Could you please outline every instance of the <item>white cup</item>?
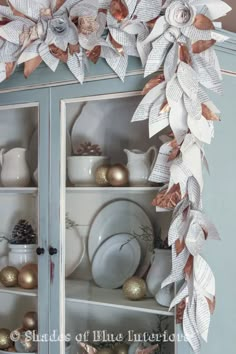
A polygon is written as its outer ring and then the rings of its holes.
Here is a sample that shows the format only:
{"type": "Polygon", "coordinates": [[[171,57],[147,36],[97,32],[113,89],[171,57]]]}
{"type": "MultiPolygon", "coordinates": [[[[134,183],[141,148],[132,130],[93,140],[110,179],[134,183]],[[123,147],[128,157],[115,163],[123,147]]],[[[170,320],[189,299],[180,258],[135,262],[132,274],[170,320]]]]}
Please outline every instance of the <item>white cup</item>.
{"type": "Polygon", "coordinates": [[[109,164],[109,158],[104,156],[72,156],[67,158],[68,162],[68,177],[71,183],[76,186],[96,186],[95,173],[97,168],[102,165],[106,165],[109,164]]]}

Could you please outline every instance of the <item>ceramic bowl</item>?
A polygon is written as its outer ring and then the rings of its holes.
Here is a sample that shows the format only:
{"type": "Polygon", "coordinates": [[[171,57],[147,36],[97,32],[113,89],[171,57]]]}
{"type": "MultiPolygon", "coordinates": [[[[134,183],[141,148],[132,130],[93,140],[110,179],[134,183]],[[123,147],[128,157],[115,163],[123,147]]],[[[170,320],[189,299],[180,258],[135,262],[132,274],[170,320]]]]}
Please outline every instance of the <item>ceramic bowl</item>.
{"type": "Polygon", "coordinates": [[[79,186],[96,186],[95,175],[96,169],[100,166],[109,164],[109,158],[104,156],[72,156],[67,158],[68,164],[68,177],[72,185],[79,186]]]}

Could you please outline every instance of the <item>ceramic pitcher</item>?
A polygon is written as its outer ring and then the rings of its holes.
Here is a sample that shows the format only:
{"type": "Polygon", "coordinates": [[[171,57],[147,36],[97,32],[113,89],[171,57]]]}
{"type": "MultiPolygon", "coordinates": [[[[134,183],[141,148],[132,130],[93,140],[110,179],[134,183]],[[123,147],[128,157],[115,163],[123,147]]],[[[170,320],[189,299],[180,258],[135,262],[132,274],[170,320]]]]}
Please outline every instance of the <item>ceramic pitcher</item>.
{"type": "Polygon", "coordinates": [[[127,155],[128,160],[127,167],[129,171],[129,182],[131,186],[144,186],[149,184],[148,180],[149,176],[150,175],[156,161],[158,152],[156,148],[157,147],[152,146],[146,151],[148,152],[143,152],[139,150],[132,150],[124,149],[124,151],[127,155]]]}
{"type": "Polygon", "coordinates": [[[2,168],[1,173],[1,182],[4,187],[25,187],[29,185],[30,179],[30,173],[28,165],[26,159],[26,149],[22,148],[14,148],[5,153],[5,149],[0,149],[0,164],[2,168]]]}

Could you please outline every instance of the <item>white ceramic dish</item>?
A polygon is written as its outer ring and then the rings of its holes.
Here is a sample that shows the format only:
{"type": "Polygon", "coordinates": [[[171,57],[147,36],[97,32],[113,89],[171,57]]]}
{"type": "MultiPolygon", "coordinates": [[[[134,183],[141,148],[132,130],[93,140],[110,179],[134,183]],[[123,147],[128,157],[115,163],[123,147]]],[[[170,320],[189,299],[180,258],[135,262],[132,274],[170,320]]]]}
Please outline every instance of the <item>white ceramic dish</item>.
{"type": "Polygon", "coordinates": [[[141,251],[140,246],[137,240],[132,238],[132,236],[128,234],[118,234],[111,237],[104,242],[98,249],[93,259],[92,266],[92,272],[93,278],[96,284],[102,288],[113,289],[121,287],[128,278],[132,276],[135,272],[139,264],[141,255],[141,251]]]}
{"type": "Polygon", "coordinates": [[[71,227],[70,229],[66,229],[65,251],[65,275],[66,277],[70,276],[79,265],[81,262],[83,258],[85,250],[85,247],[84,242],[78,231],[76,227],[71,227]]]}
{"type": "Polygon", "coordinates": [[[142,208],[137,204],[128,200],[120,200],[107,204],[97,215],[92,224],[88,240],[88,251],[90,262],[92,260],[96,251],[102,243],[112,235],[121,233],[134,234],[141,247],[141,262],[137,270],[136,275],[143,276],[149,267],[153,250],[154,234],[151,222],[148,216],[142,208]],[[143,228],[145,228],[149,233],[144,235],[143,228]]]}

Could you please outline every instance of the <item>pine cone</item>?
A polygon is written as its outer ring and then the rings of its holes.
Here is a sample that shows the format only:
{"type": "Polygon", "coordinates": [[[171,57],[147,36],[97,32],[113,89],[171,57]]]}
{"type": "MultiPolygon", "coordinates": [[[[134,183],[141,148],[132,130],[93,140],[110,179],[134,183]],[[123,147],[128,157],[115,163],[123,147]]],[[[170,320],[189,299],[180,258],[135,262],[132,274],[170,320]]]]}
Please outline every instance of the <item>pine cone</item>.
{"type": "Polygon", "coordinates": [[[100,146],[96,144],[92,144],[91,142],[86,142],[81,144],[80,143],[78,150],[77,149],[77,154],[80,156],[101,156],[102,153],[101,150],[100,146]]]}
{"type": "Polygon", "coordinates": [[[12,234],[12,237],[10,241],[11,244],[36,244],[36,235],[34,230],[29,222],[23,219],[22,219],[18,221],[18,222],[14,227],[12,234]]]}

